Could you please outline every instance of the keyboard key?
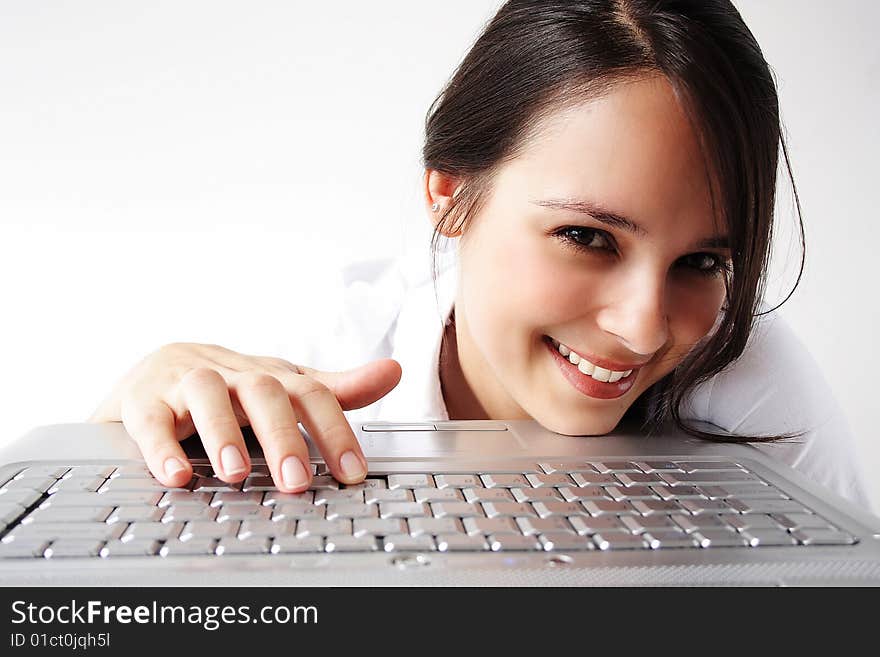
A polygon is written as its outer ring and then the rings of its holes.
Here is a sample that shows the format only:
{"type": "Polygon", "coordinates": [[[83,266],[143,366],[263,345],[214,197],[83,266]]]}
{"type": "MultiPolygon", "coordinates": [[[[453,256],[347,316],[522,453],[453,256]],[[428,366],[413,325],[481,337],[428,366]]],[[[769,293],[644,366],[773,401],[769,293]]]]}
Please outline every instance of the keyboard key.
{"type": "Polygon", "coordinates": [[[163,519],[166,514],[166,511],[157,507],[143,506],[122,506],[113,511],[106,520],[107,523],[115,523],[120,522],[124,523],[135,522],[155,522],[163,519]]]}
{"type": "Polygon", "coordinates": [[[644,462],[635,462],[635,465],[640,468],[643,472],[648,473],[668,471],[679,471],[680,469],[676,463],[668,461],[646,461],[644,462]]]}
{"type": "Polygon", "coordinates": [[[313,477],[312,481],[309,487],[309,490],[318,491],[333,489],[339,489],[339,482],[329,475],[318,475],[313,477]]]}
{"type": "Polygon", "coordinates": [[[421,503],[427,502],[458,501],[463,501],[463,496],[459,489],[447,488],[443,489],[435,488],[421,488],[413,490],[415,501],[421,503]]]}
{"type": "Polygon", "coordinates": [[[807,528],[794,531],[791,534],[798,542],[804,545],[845,545],[857,543],[856,538],[845,532],[832,529],[807,528]]]}
{"type": "Polygon", "coordinates": [[[565,501],[572,502],[587,500],[606,499],[610,499],[606,492],[604,487],[598,486],[587,486],[585,487],[561,487],[556,489],[565,501]]]}
{"type": "Polygon", "coordinates": [[[210,503],[211,506],[228,506],[240,504],[257,505],[262,505],[263,492],[257,491],[244,492],[240,491],[215,492],[210,503]]]}
{"type": "Polygon", "coordinates": [[[374,537],[369,535],[353,536],[337,536],[330,536],[326,539],[325,546],[326,552],[369,552],[379,550],[378,540],[374,537]]]}
{"type": "Polygon", "coordinates": [[[473,504],[465,502],[440,502],[431,505],[434,517],[444,517],[448,516],[461,518],[474,517],[483,517],[486,515],[479,504],[473,504]]]}
{"type": "Polygon", "coordinates": [[[320,536],[308,536],[304,537],[290,536],[275,537],[270,549],[273,554],[305,553],[324,552],[324,539],[320,536]]]}
{"type": "Polygon", "coordinates": [[[691,498],[700,499],[705,497],[699,488],[692,486],[680,486],[672,487],[664,485],[652,485],[651,488],[662,500],[667,501],[679,500],[691,498]]]}
{"type": "Polygon", "coordinates": [[[809,510],[797,501],[789,499],[733,499],[728,501],[731,507],[744,514],[755,513],[761,513],[804,514],[809,513],[809,510]]]}
{"type": "Polygon", "coordinates": [[[522,490],[520,489],[492,488],[465,488],[462,492],[466,501],[470,503],[495,501],[508,502],[514,501],[513,495],[510,490],[522,490]]]}
{"type": "Polygon", "coordinates": [[[780,530],[780,524],[769,515],[753,514],[745,515],[727,515],[724,519],[726,523],[738,531],[765,530],[780,530]]]}
{"type": "Polygon", "coordinates": [[[364,491],[356,489],[326,489],[315,491],[314,504],[318,505],[338,503],[364,503],[364,491]]]}
{"type": "Polygon", "coordinates": [[[568,516],[582,514],[586,515],[586,511],[580,502],[563,502],[549,501],[547,502],[537,502],[533,504],[534,511],[539,517],[544,518],[554,516],[568,516]]]}
{"type": "Polygon", "coordinates": [[[175,539],[165,542],[160,549],[159,554],[163,557],[185,556],[209,554],[211,555],[215,554],[217,540],[212,538],[203,537],[195,538],[185,541],[175,539]]]}
{"type": "Polygon", "coordinates": [[[491,550],[495,552],[502,551],[532,551],[545,549],[535,536],[528,536],[508,534],[490,535],[487,540],[491,550]]]}
{"type": "Polygon", "coordinates": [[[388,488],[385,479],[369,478],[358,484],[345,484],[343,490],[357,490],[362,491],[384,489],[388,488]]]}
{"type": "Polygon", "coordinates": [[[105,479],[112,476],[117,466],[95,465],[76,465],[71,467],[63,476],[63,478],[98,478],[105,479]]]}
{"type": "Polygon", "coordinates": [[[437,488],[455,488],[459,489],[466,488],[482,488],[482,483],[477,475],[465,474],[439,474],[434,476],[437,488]]]}
{"type": "Polygon", "coordinates": [[[682,530],[667,516],[662,516],[656,515],[643,517],[635,516],[621,516],[620,519],[621,524],[634,534],[640,534],[646,532],[672,531],[681,532],[682,530]]]}
{"type": "Polygon", "coordinates": [[[575,484],[580,487],[584,487],[604,485],[613,485],[620,482],[611,474],[589,473],[578,472],[571,475],[571,477],[575,484]]]}
{"type": "Polygon", "coordinates": [[[651,473],[638,473],[633,472],[629,473],[620,473],[615,475],[622,485],[629,487],[630,486],[639,486],[649,484],[663,484],[663,480],[658,475],[651,473]]]}
{"type": "Polygon", "coordinates": [[[220,508],[216,521],[220,524],[228,521],[258,519],[270,519],[273,514],[273,508],[251,503],[240,503],[242,504],[224,505],[220,508]]]}
{"type": "Polygon", "coordinates": [[[636,473],[641,472],[640,468],[634,463],[626,461],[608,461],[595,463],[594,466],[597,471],[601,473],[636,473]]]}
{"type": "Polygon", "coordinates": [[[361,519],[366,518],[375,518],[379,515],[377,505],[366,505],[362,503],[334,503],[327,505],[326,518],[330,520],[338,518],[348,518],[352,519],[357,518],[361,519]]]}
{"type": "Polygon", "coordinates": [[[387,476],[388,488],[392,490],[397,489],[410,489],[436,487],[432,476],[427,474],[392,474],[387,476]]]}
{"type": "Polygon", "coordinates": [[[7,506],[13,504],[24,507],[28,507],[32,505],[43,497],[43,493],[39,490],[28,488],[22,488],[7,491],[0,496],[0,507],[7,506]]]}
{"type": "Polygon", "coordinates": [[[552,474],[527,474],[525,476],[531,486],[536,488],[547,487],[558,487],[562,486],[567,487],[574,485],[573,479],[564,473],[554,473],[552,474]]]}
{"type": "Polygon", "coordinates": [[[542,547],[546,551],[558,551],[562,550],[569,551],[575,550],[582,551],[595,549],[595,545],[589,538],[569,533],[547,533],[542,534],[537,537],[542,547]]]}
{"type": "Polygon", "coordinates": [[[209,521],[215,521],[220,511],[219,508],[200,505],[175,504],[164,509],[165,513],[161,518],[161,522],[185,522],[198,520],[209,521]]]}
{"type": "MultiPolygon", "coordinates": [[[[212,499],[214,493],[206,492],[171,491],[163,494],[157,505],[161,507],[180,504],[188,504],[209,505],[212,499]]],[[[144,493],[131,493],[131,495],[146,494],[144,493]]]]}
{"type": "Polygon", "coordinates": [[[328,520],[324,520],[301,520],[297,522],[296,533],[296,537],[311,536],[352,535],[352,521],[347,519],[328,520]]]}
{"type": "Polygon", "coordinates": [[[701,547],[705,548],[716,547],[736,547],[748,545],[748,541],[743,536],[732,530],[726,529],[701,529],[691,534],[691,535],[701,547]]]}
{"type": "MultiPolygon", "coordinates": [[[[815,514],[791,513],[787,514],[773,514],[772,521],[776,522],[788,531],[795,531],[801,529],[832,529],[833,525],[822,517],[815,514]]],[[[751,514],[744,517],[751,517],[751,514]]]]}
{"type": "Polygon", "coordinates": [[[428,505],[415,502],[388,502],[379,504],[379,516],[385,518],[431,517],[431,512],[428,505]]]}
{"type": "Polygon", "coordinates": [[[135,522],[128,526],[121,538],[124,542],[130,540],[139,539],[168,540],[179,536],[183,527],[182,523],[135,522]]]}
{"type": "Polygon", "coordinates": [[[232,492],[241,490],[243,482],[234,483],[230,484],[216,477],[208,477],[206,478],[197,478],[194,483],[192,491],[197,492],[206,493],[223,492],[232,492]]]}
{"type": "Polygon", "coordinates": [[[609,496],[616,501],[641,499],[646,500],[655,500],[660,501],[654,491],[645,486],[633,486],[629,487],[617,486],[609,486],[604,488],[609,496]]]}
{"type": "Polygon", "coordinates": [[[652,500],[635,500],[631,503],[633,507],[640,515],[647,516],[658,514],[680,513],[684,511],[682,507],[676,501],[652,500]]]}
{"type": "Polygon", "coordinates": [[[239,530],[240,523],[236,521],[232,522],[220,523],[209,521],[196,521],[187,522],[184,526],[179,535],[180,540],[186,542],[199,539],[199,540],[218,539],[231,536],[236,536],[239,530]]]}
{"type": "MultiPolygon", "coordinates": [[[[488,518],[501,517],[526,517],[535,516],[536,513],[532,506],[526,503],[506,502],[487,502],[482,504],[485,514],[488,518]]],[[[568,504],[560,502],[559,504],[568,504]]]]}
{"type": "Polygon", "coordinates": [[[35,466],[29,466],[17,474],[13,479],[30,478],[37,478],[50,477],[56,479],[62,478],[70,469],[68,466],[44,465],[39,465],[35,466]]]}
{"type": "Polygon", "coordinates": [[[364,491],[365,502],[369,504],[388,502],[414,502],[414,496],[412,490],[404,489],[389,490],[379,489],[374,490],[368,490],[364,491]]]}
{"type": "Polygon", "coordinates": [[[241,523],[237,533],[238,538],[245,539],[256,536],[267,537],[278,537],[288,535],[293,535],[296,523],[296,520],[282,520],[277,522],[270,520],[246,520],[241,523]]]}
{"type": "Polygon", "coordinates": [[[673,473],[665,472],[660,474],[661,478],[671,486],[688,485],[692,486],[697,485],[713,485],[717,484],[722,485],[733,482],[750,482],[752,483],[761,481],[759,477],[751,473],[739,470],[735,471],[717,471],[711,470],[686,473],[673,473]]]}
{"type": "Polygon", "coordinates": [[[48,492],[51,494],[61,491],[70,492],[96,492],[104,485],[105,477],[93,477],[80,477],[57,480],[49,487],[48,492]]]}
{"type": "Polygon", "coordinates": [[[299,503],[290,504],[285,503],[269,507],[272,511],[271,519],[275,521],[286,519],[295,519],[299,520],[312,519],[324,519],[327,506],[306,505],[299,503]]]}
{"type": "Polygon", "coordinates": [[[788,546],[797,544],[797,540],[783,530],[777,529],[755,529],[744,530],[741,534],[751,547],[772,546],[788,546]]]}
{"type": "Polygon", "coordinates": [[[383,536],[393,534],[401,534],[407,532],[406,522],[402,519],[386,518],[388,519],[376,518],[360,518],[353,521],[353,534],[356,536],[366,534],[383,536]]]}
{"type": "Polygon", "coordinates": [[[743,469],[737,464],[732,462],[722,461],[682,461],[676,463],[682,471],[688,473],[708,471],[740,471],[743,469]]]}
{"type": "Polygon", "coordinates": [[[13,528],[13,530],[3,538],[4,541],[15,540],[19,537],[24,538],[44,538],[48,540],[54,540],[63,538],[80,539],[92,539],[96,541],[104,541],[119,538],[126,529],[125,524],[117,524],[111,525],[101,522],[94,523],[80,522],[39,522],[13,528]]]}
{"type": "MultiPolygon", "coordinates": [[[[563,501],[557,488],[530,488],[522,489],[518,488],[508,489],[512,494],[515,501],[520,502],[555,501],[563,501]]],[[[506,489],[486,489],[500,492],[506,489]]]]}
{"type": "Polygon", "coordinates": [[[267,491],[264,495],[262,502],[263,506],[268,506],[277,505],[285,503],[300,503],[310,505],[314,503],[315,491],[305,491],[301,493],[283,493],[276,490],[274,491],[267,491]]]}
{"type": "Polygon", "coordinates": [[[609,530],[593,535],[593,540],[596,546],[601,550],[636,549],[642,549],[649,548],[648,543],[640,536],[624,531],[616,532],[612,530],[609,530]]]}
{"type": "Polygon", "coordinates": [[[481,479],[484,486],[488,488],[522,488],[531,486],[530,482],[526,479],[525,475],[521,474],[502,473],[500,474],[485,474],[481,475],[481,479]]]}
{"type": "Polygon", "coordinates": [[[694,537],[681,531],[673,531],[653,530],[647,533],[642,534],[642,538],[648,543],[649,547],[653,549],[698,547],[698,545],[694,537]]]}
{"type": "Polygon", "coordinates": [[[630,502],[624,501],[600,500],[588,500],[581,503],[585,510],[591,515],[596,516],[610,514],[621,514],[638,513],[630,502]]]}
{"type": "Polygon", "coordinates": [[[537,464],[545,473],[550,474],[558,472],[567,473],[583,472],[596,473],[595,468],[588,463],[580,462],[544,462],[537,464]]]}
{"type": "Polygon", "coordinates": [[[578,534],[584,536],[609,530],[618,531],[625,531],[626,527],[621,522],[619,518],[615,516],[602,516],[598,517],[582,516],[571,516],[567,519],[578,534]]]}
{"type": "Polygon", "coordinates": [[[521,531],[521,533],[528,536],[546,533],[576,533],[566,518],[557,516],[542,518],[517,518],[516,522],[521,531]]]}
{"type": "Polygon", "coordinates": [[[413,518],[408,521],[409,533],[414,536],[422,534],[429,534],[433,535],[463,533],[464,530],[460,519],[451,517],[446,517],[442,518],[413,518]]]}
{"type": "Polygon", "coordinates": [[[20,504],[10,503],[0,504],[0,528],[13,523],[14,521],[26,511],[26,507],[20,504]]]}
{"type": "Polygon", "coordinates": [[[467,551],[484,551],[489,549],[489,545],[485,538],[478,535],[456,534],[436,536],[437,549],[442,552],[467,551]]]}
{"type": "Polygon", "coordinates": [[[162,544],[158,541],[150,539],[143,539],[124,542],[118,540],[107,542],[101,549],[99,554],[103,558],[138,556],[152,556],[158,554],[162,544]]]}
{"type": "Polygon", "coordinates": [[[385,552],[408,551],[431,551],[436,550],[436,545],[432,536],[425,534],[417,536],[412,536],[408,534],[386,535],[383,540],[383,548],[385,552]]]}
{"type": "MultiPolygon", "coordinates": [[[[154,479],[141,479],[118,478],[107,480],[100,488],[100,493],[117,493],[134,491],[157,492],[162,492],[171,490],[180,491],[188,489],[183,488],[173,489],[162,484],[158,481],[154,479]]],[[[89,485],[85,488],[79,488],[75,489],[67,488],[63,488],[60,490],[90,490],[89,485]]],[[[73,481],[82,481],[80,480],[61,480],[62,482],[73,481]]]]}
{"type": "Polygon", "coordinates": [[[466,533],[470,535],[486,535],[507,533],[522,534],[513,518],[500,517],[498,518],[465,518],[462,522],[466,533]]]}
{"type": "Polygon", "coordinates": [[[6,538],[0,544],[0,559],[7,558],[42,558],[46,549],[50,544],[50,540],[42,537],[25,537],[7,541],[6,538]]]}
{"type": "Polygon", "coordinates": [[[756,498],[771,499],[790,499],[784,493],[772,486],[762,484],[727,484],[715,487],[722,489],[727,492],[727,497],[742,499],[756,498]]]}
{"type": "Polygon", "coordinates": [[[110,505],[101,507],[52,507],[34,510],[20,521],[24,526],[33,523],[56,522],[65,522],[69,523],[82,522],[104,522],[114,510],[110,505]]]}
{"type": "Polygon", "coordinates": [[[72,558],[95,557],[99,556],[100,551],[104,544],[102,540],[97,540],[69,538],[64,538],[55,541],[45,550],[44,555],[47,559],[52,558],[72,558]]]}
{"type": "Polygon", "coordinates": [[[704,499],[702,500],[682,500],[680,503],[681,507],[685,509],[693,515],[710,514],[736,514],[737,510],[728,505],[725,501],[719,500],[712,500],[704,499]]]}
{"type": "Polygon", "coordinates": [[[154,506],[162,497],[162,492],[136,491],[131,492],[107,493],[77,492],[59,492],[47,498],[40,504],[40,508],[47,508],[51,506],[93,506],[97,505],[108,506],[118,506],[141,505],[154,506]]]}
{"type": "Polygon", "coordinates": [[[228,537],[220,540],[215,548],[215,552],[218,556],[240,554],[268,554],[272,545],[272,540],[267,537],[255,537],[245,538],[247,539],[232,538],[228,537]]]}

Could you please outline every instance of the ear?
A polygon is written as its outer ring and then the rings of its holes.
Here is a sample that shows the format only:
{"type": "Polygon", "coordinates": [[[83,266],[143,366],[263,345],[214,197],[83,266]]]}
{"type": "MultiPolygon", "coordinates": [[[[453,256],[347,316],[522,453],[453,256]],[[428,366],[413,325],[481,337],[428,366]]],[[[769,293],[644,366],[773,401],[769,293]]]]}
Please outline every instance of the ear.
{"type": "MultiPolygon", "coordinates": [[[[427,214],[432,226],[436,227],[446,211],[453,205],[455,196],[461,184],[461,180],[438,171],[429,169],[424,172],[424,190],[427,214]]],[[[448,233],[451,227],[447,226],[441,233],[447,237],[456,237],[462,234],[460,229],[448,233]]]]}

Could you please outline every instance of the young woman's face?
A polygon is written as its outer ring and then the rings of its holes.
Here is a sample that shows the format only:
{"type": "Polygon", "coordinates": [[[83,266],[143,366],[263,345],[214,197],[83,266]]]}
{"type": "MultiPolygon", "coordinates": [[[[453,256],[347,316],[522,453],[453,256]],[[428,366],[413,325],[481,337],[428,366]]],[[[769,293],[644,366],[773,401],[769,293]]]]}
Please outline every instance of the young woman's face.
{"type": "Polygon", "coordinates": [[[573,435],[603,434],[612,430],[639,395],[669,372],[713,329],[724,299],[723,267],[731,255],[723,245],[725,228],[713,219],[709,181],[696,137],[667,80],[657,77],[616,85],[610,93],[569,110],[562,110],[545,121],[540,136],[530,140],[522,154],[501,169],[486,204],[462,236],[460,246],[460,283],[455,304],[457,363],[467,385],[445,391],[448,406],[478,403],[489,418],[532,418],[553,431],[573,435]],[[467,402],[448,397],[467,394],[467,402]],[[577,355],[587,360],[576,366],[577,355]]]}

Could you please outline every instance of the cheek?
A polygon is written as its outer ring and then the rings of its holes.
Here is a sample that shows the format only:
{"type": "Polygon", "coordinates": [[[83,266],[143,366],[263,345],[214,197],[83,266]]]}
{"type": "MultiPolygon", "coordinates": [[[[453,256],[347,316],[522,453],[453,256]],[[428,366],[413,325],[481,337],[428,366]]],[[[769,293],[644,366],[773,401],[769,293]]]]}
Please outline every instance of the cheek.
{"type": "Polygon", "coordinates": [[[716,282],[695,287],[692,283],[687,289],[680,292],[670,313],[670,328],[673,340],[682,358],[692,348],[695,343],[707,335],[713,328],[723,303],[725,290],[723,281],[719,278],[716,282]]]}

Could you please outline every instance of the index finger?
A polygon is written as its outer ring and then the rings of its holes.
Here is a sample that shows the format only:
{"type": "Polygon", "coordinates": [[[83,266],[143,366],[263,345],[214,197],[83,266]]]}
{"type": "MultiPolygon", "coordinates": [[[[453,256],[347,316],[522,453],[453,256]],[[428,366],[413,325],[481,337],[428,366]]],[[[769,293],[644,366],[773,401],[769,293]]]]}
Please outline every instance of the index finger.
{"type": "Polygon", "coordinates": [[[295,413],[317,445],[333,476],[341,482],[352,484],[363,480],[368,470],[366,461],[356,437],[344,414],[341,405],[331,390],[320,382],[306,375],[300,374],[292,374],[285,379],[295,413]]]}

